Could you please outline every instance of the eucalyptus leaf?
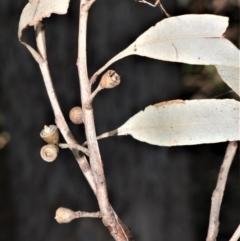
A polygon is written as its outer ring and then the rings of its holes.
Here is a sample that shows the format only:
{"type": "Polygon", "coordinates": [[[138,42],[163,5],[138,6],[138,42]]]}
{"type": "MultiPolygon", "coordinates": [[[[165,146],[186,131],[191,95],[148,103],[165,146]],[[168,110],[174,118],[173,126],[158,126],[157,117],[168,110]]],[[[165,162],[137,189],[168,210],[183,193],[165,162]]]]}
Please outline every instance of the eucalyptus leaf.
{"type": "Polygon", "coordinates": [[[18,31],[18,35],[20,42],[21,40],[22,32],[26,27],[35,25],[44,18],[49,17],[50,17],[50,15],[54,13],[59,14],[66,14],[67,12],[70,0],[32,0],[27,3],[22,12],[20,18],[18,31]]]}
{"type": "Polygon", "coordinates": [[[191,101],[176,100],[164,102],[147,107],[144,111],[141,111],[129,119],[127,122],[117,129],[117,135],[130,135],[135,139],[155,145],[162,146],[170,146],[191,145],[207,143],[213,143],[239,140],[239,102],[231,99],[218,100],[214,99],[209,99],[207,100],[189,100],[191,101]]]}
{"type": "Polygon", "coordinates": [[[39,64],[43,61],[43,56],[42,56],[32,47],[22,39],[23,30],[27,28],[29,26],[34,26],[36,27],[38,23],[42,21],[43,18],[50,17],[52,13],[59,14],[66,14],[68,9],[70,0],[29,0],[29,1],[22,11],[19,22],[18,31],[18,37],[20,42],[27,48],[34,58],[39,64]]]}
{"type": "Polygon", "coordinates": [[[239,49],[223,36],[223,35],[228,25],[228,18],[221,16],[204,14],[202,15],[191,14],[168,18],[159,22],[141,35],[132,44],[109,61],[101,70],[120,59],[130,55],[138,55],[161,60],[191,64],[202,65],[216,65],[221,78],[239,95],[239,49]]]}

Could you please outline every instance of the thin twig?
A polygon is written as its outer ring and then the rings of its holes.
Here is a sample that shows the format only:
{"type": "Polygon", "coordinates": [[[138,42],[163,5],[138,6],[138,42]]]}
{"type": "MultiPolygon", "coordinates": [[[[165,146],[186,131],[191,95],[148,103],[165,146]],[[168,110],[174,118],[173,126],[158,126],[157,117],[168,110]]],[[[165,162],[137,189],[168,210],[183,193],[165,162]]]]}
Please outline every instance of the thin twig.
{"type": "Polygon", "coordinates": [[[161,2],[161,0],[156,0],[154,4],[147,2],[149,1],[143,0],[138,0],[139,3],[143,3],[148,5],[152,7],[157,7],[155,6],[159,5],[160,9],[164,12],[167,17],[171,17],[166,11],[162,5],[161,2]]]}
{"type": "MultiPolygon", "coordinates": [[[[36,40],[37,46],[41,56],[44,57],[44,61],[40,64],[39,65],[43,78],[49,98],[50,101],[53,109],[56,124],[62,134],[64,138],[68,144],[77,144],[77,143],[72,134],[65,120],[59,105],[52,82],[47,61],[46,45],[45,38],[45,34],[44,25],[40,22],[35,26],[36,32],[36,40]]],[[[79,154],[79,151],[73,148],[74,149],[71,149],[84,175],[93,190],[95,194],[96,192],[95,181],[94,183],[92,172],[88,162],[87,161],[85,156],[79,154]]]]}
{"type": "Polygon", "coordinates": [[[154,4],[151,3],[145,0],[138,0],[139,3],[143,3],[148,5],[152,7],[156,7],[160,2],[162,0],[156,0],[154,4]]]}
{"type": "Polygon", "coordinates": [[[76,218],[102,218],[102,216],[101,212],[90,212],[92,213],[81,211],[77,211],[76,213],[75,211],[76,218]]]}
{"type": "MultiPolygon", "coordinates": [[[[97,140],[98,140],[114,136],[116,136],[118,132],[117,133],[117,129],[115,129],[115,130],[104,133],[98,136],[97,135],[97,140]]],[[[88,143],[86,140],[82,145],[82,146],[86,146],[88,143]]]]}
{"type": "Polygon", "coordinates": [[[238,227],[229,241],[238,241],[240,238],[240,224],[238,227]]]}
{"type": "Polygon", "coordinates": [[[38,51],[43,59],[46,60],[47,60],[47,54],[46,47],[45,32],[44,27],[45,27],[43,22],[40,22],[34,26],[36,35],[36,40],[38,51]]]}
{"type": "Polygon", "coordinates": [[[94,74],[90,79],[91,86],[95,81],[96,81],[97,77],[111,65],[117,61],[129,55],[128,54],[125,50],[127,49],[125,49],[116,55],[111,59],[103,66],[96,72],[94,74]]]}
{"type": "Polygon", "coordinates": [[[88,142],[88,146],[90,153],[90,157],[89,157],[92,170],[97,191],[96,194],[101,213],[103,214],[102,220],[105,226],[107,226],[111,234],[116,241],[128,241],[129,234],[125,232],[125,228],[121,224],[114,213],[109,201],[106,187],[106,183],[103,168],[101,157],[96,136],[94,118],[93,113],[93,109],[86,108],[85,104],[86,105],[90,97],[91,93],[91,84],[88,78],[87,68],[86,49],[86,38],[87,28],[88,12],[91,6],[96,0],[82,0],[80,4],[79,32],[78,45],[78,57],[77,64],[79,75],[80,83],[81,99],[82,105],[85,124],[85,129],[86,137],[88,142]]]}
{"type": "Polygon", "coordinates": [[[98,93],[100,91],[104,89],[99,85],[98,86],[91,94],[86,104],[85,105],[86,108],[91,109],[92,108],[92,104],[93,100],[98,93]]]}
{"type": "Polygon", "coordinates": [[[69,148],[70,149],[76,149],[82,152],[88,156],[89,156],[89,150],[86,148],[78,144],[71,144],[63,143],[59,143],[58,146],[63,149],[69,148]]]}
{"type": "MultiPolygon", "coordinates": [[[[40,21],[41,26],[36,26],[36,35],[39,38],[36,38],[37,46],[41,56],[44,56],[44,60],[40,62],[42,64],[39,64],[46,88],[53,110],[55,117],[56,125],[57,125],[65,140],[69,144],[77,144],[77,143],[72,134],[68,126],[67,125],[59,105],[52,82],[47,62],[47,58],[45,38],[45,32],[44,27],[40,21]]],[[[78,163],[80,168],[92,189],[95,195],[97,195],[97,191],[95,183],[93,177],[92,171],[86,158],[84,155],[80,155],[78,150],[74,148],[70,148],[72,151],[78,163]]],[[[110,208],[116,217],[117,216],[111,206],[110,208]]],[[[123,229],[128,233],[128,228],[126,227],[123,229]]],[[[118,218],[119,222],[122,221],[118,218]]],[[[130,233],[129,236],[130,238],[130,233]]]]}
{"type": "Polygon", "coordinates": [[[215,189],[212,195],[212,200],[211,207],[209,224],[208,233],[206,241],[215,241],[218,234],[219,222],[219,217],[222,200],[229,170],[236,152],[238,146],[238,142],[232,141],[234,142],[229,142],[225,155],[219,174],[217,184],[215,189]]]}
{"type": "Polygon", "coordinates": [[[164,8],[160,2],[159,5],[160,8],[165,14],[168,18],[172,16],[171,15],[167,13],[167,12],[164,8]]]}

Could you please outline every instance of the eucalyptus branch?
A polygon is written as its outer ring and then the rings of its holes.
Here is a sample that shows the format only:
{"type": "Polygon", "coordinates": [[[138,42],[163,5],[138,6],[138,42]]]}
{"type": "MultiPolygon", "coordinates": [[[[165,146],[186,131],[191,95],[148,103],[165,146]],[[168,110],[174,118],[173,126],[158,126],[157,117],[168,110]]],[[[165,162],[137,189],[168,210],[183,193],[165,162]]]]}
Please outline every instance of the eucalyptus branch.
{"type": "MultiPolygon", "coordinates": [[[[50,101],[53,109],[56,124],[65,139],[68,144],[78,144],[76,140],[74,138],[65,120],[58,102],[52,82],[47,61],[47,57],[45,37],[45,33],[44,26],[42,22],[40,22],[35,26],[36,36],[36,41],[39,52],[43,59],[43,60],[39,65],[43,78],[49,98],[50,101]]],[[[78,150],[74,148],[70,148],[74,155],[84,175],[94,192],[96,192],[96,189],[91,169],[88,162],[87,161],[85,156],[79,154],[78,150]]]]}
{"type": "Polygon", "coordinates": [[[102,220],[105,226],[107,226],[114,239],[118,241],[128,241],[129,234],[126,233],[124,229],[127,228],[120,223],[109,202],[106,185],[102,162],[96,136],[94,120],[93,112],[93,108],[86,108],[91,95],[91,84],[88,78],[87,68],[86,49],[86,37],[87,29],[88,11],[95,0],[82,0],[80,4],[79,32],[78,45],[78,56],[77,65],[79,74],[80,82],[81,99],[83,111],[86,137],[88,142],[88,146],[90,154],[89,158],[93,174],[97,192],[96,193],[101,213],[102,213],[102,220]]]}
{"type": "MultiPolygon", "coordinates": [[[[160,60],[193,64],[215,65],[221,77],[239,95],[238,80],[238,71],[231,71],[239,69],[239,50],[222,36],[228,23],[228,19],[220,16],[202,15],[187,15],[175,17],[160,22],[146,31],[125,49],[112,58],[89,79],[87,67],[86,44],[88,12],[95,0],[80,0],[80,7],[78,49],[78,55],[77,64],[79,76],[82,110],[79,105],[73,110],[81,113],[74,113],[73,123],[84,123],[87,148],[78,144],[74,138],[65,120],[59,105],[52,82],[47,61],[47,56],[44,25],[42,19],[54,13],[66,15],[70,0],[52,0],[50,5],[48,1],[30,0],[23,10],[19,23],[18,37],[20,42],[26,46],[39,65],[53,110],[56,124],[66,142],[59,144],[60,148],[70,148],[97,199],[100,211],[95,213],[77,212],[64,208],[58,208],[56,215],[56,220],[61,223],[67,223],[77,218],[83,217],[100,218],[116,241],[133,241],[132,235],[128,228],[117,216],[109,202],[103,165],[97,140],[114,135],[130,135],[139,140],[152,144],[162,146],[190,145],[221,142],[230,140],[219,174],[217,184],[212,196],[212,200],[207,241],[215,241],[218,233],[220,209],[229,170],[237,148],[237,141],[240,135],[237,131],[239,122],[239,102],[235,100],[176,100],[159,103],[147,107],[132,117],[117,129],[103,134],[97,137],[95,127],[92,102],[97,93],[103,88],[112,88],[120,83],[120,76],[113,70],[109,70],[103,75],[98,87],[92,93],[91,88],[99,75],[115,62],[130,55],[137,55],[160,60]],[[36,35],[37,51],[29,45],[23,41],[22,34],[24,29],[34,24],[36,35]],[[216,54],[208,55],[210,47],[216,54]],[[205,111],[204,115],[199,115],[203,109],[205,111]],[[190,130],[184,126],[192,126],[190,130]],[[193,42],[193,30],[194,32],[194,45],[193,42]],[[188,50],[191,44],[192,49],[188,50]],[[182,118],[185,114],[187,118],[182,118]],[[86,155],[89,159],[89,165],[86,155]]],[[[136,0],[154,7],[159,6],[165,14],[169,17],[162,5],[160,0],[155,0],[155,5],[145,0],[136,0]]],[[[240,235],[240,228],[239,226],[230,241],[236,241],[240,235]]],[[[58,153],[58,140],[50,144],[54,151],[58,153]]],[[[50,151],[49,156],[53,156],[50,151]]]]}
{"type": "Polygon", "coordinates": [[[231,142],[229,142],[225,155],[219,174],[217,184],[215,189],[212,195],[212,202],[211,207],[209,224],[207,237],[206,241],[215,241],[218,234],[219,221],[219,217],[222,200],[229,170],[236,152],[238,145],[239,144],[235,141],[231,142]]]}

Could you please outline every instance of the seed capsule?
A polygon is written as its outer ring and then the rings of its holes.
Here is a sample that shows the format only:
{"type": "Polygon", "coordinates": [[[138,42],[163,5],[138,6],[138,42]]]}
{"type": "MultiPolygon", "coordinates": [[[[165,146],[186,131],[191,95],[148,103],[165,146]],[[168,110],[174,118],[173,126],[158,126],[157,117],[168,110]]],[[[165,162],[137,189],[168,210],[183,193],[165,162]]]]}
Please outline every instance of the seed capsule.
{"type": "Polygon", "coordinates": [[[59,141],[59,132],[57,126],[53,125],[47,126],[45,125],[43,130],[41,131],[40,136],[44,141],[50,144],[57,144],[59,141]]]}
{"type": "Polygon", "coordinates": [[[113,70],[108,70],[102,77],[100,82],[99,85],[103,88],[114,88],[116,86],[120,84],[120,76],[113,70]]]}
{"type": "Polygon", "coordinates": [[[57,158],[59,150],[58,146],[57,146],[53,144],[46,144],[48,145],[44,145],[41,149],[40,154],[43,160],[47,162],[52,162],[57,158]]]}

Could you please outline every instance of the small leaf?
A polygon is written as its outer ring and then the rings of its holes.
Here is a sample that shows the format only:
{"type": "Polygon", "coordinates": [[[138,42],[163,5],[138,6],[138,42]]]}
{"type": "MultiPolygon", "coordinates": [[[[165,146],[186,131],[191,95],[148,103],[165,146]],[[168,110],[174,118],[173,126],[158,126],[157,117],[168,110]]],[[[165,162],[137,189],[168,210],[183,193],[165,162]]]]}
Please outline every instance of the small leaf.
{"type": "Polygon", "coordinates": [[[149,29],[136,39],[132,44],[109,61],[106,65],[110,64],[124,57],[131,55],[138,55],[161,60],[201,65],[214,65],[218,66],[218,71],[222,78],[235,92],[239,94],[239,50],[228,40],[223,37],[223,35],[228,25],[228,19],[229,18],[215,15],[191,15],[184,15],[165,19],[149,29]]]}
{"type": "Polygon", "coordinates": [[[124,125],[117,129],[117,135],[132,135],[135,139],[155,145],[164,146],[170,146],[191,145],[207,143],[213,143],[239,140],[239,102],[235,100],[229,99],[220,100],[212,99],[210,100],[192,100],[188,101],[178,100],[164,102],[147,107],[144,111],[141,111],[128,120],[124,125]]]}
{"type": "Polygon", "coordinates": [[[185,15],[177,17],[168,18],[160,22],[145,32],[128,48],[132,53],[153,58],[170,61],[197,64],[215,64],[229,66],[238,66],[238,57],[239,51],[232,43],[223,37],[223,35],[228,25],[228,18],[214,15],[185,15]]]}

